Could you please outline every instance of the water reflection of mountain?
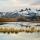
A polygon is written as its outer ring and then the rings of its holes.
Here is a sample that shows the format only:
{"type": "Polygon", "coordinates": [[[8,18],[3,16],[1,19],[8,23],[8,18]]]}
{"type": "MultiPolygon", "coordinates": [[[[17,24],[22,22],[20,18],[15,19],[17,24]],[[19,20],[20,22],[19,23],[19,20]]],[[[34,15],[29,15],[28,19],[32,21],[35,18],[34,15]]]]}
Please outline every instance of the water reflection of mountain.
{"type": "Polygon", "coordinates": [[[1,25],[7,24],[7,23],[0,22],[0,26],[1,25]]]}
{"type": "Polygon", "coordinates": [[[5,23],[0,23],[0,26],[4,27],[2,26],[9,27],[20,27],[18,28],[23,27],[34,27],[32,26],[36,27],[40,26],[40,23],[36,23],[26,22],[7,22],[5,23]]]}

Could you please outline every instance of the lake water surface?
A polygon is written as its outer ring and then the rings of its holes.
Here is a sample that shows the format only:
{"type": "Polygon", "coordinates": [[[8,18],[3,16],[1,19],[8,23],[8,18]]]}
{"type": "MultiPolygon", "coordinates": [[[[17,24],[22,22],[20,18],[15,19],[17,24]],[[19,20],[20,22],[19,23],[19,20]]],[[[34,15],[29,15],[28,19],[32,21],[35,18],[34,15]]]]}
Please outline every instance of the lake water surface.
{"type": "Polygon", "coordinates": [[[0,33],[0,40],[40,40],[40,32],[38,33],[27,33],[21,32],[23,33],[14,34],[16,33],[11,34],[10,32],[10,34],[4,33],[6,34],[0,33]]]}
{"type": "MultiPolygon", "coordinates": [[[[0,40],[40,40],[40,32],[30,33],[22,32],[17,34],[13,33],[8,34],[6,33],[0,33],[0,40]]],[[[29,25],[33,26],[37,24],[40,24],[40,23],[36,23],[24,22],[7,22],[7,24],[0,25],[0,27],[4,27],[2,26],[7,27],[14,27],[21,28],[26,26],[24,25],[29,25]],[[21,25],[22,25],[22,26],[21,27],[21,25]]],[[[39,27],[40,27],[40,26],[39,25],[39,27]]]]}

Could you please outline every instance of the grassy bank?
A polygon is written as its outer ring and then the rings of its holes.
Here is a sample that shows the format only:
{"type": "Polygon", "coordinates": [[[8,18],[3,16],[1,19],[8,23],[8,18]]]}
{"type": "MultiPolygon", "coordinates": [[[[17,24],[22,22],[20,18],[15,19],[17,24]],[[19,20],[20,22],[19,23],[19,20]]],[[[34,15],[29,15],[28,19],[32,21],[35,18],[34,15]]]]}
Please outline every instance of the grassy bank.
{"type": "Polygon", "coordinates": [[[28,32],[26,33],[31,32],[29,33],[36,32],[40,32],[40,29],[35,29],[34,27],[30,28],[21,29],[20,27],[20,29],[16,28],[12,28],[4,27],[0,27],[0,34],[2,32],[3,33],[7,33],[5,32],[10,33],[15,33],[24,32],[28,32]]]}

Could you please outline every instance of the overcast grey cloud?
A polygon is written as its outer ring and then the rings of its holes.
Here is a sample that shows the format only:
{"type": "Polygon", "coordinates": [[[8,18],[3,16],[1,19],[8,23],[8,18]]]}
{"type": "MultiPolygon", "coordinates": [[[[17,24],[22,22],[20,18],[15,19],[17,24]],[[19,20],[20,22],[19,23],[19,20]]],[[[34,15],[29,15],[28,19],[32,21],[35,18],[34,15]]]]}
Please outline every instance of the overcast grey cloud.
{"type": "Polygon", "coordinates": [[[32,0],[32,4],[38,4],[39,5],[40,4],[40,0],[32,0]]]}
{"type": "Polygon", "coordinates": [[[0,8],[1,10],[4,10],[8,8],[10,9],[13,9],[13,8],[21,8],[21,7],[23,8],[23,7],[32,7],[33,6],[34,8],[36,7],[40,7],[40,0],[0,0],[0,8]],[[36,6],[35,5],[36,5],[36,6]],[[35,7],[34,7],[35,6],[35,7]]]}
{"type": "Polygon", "coordinates": [[[29,3],[29,0],[17,0],[19,1],[23,4],[29,3]]]}
{"type": "Polygon", "coordinates": [[[35,8],[40,8],[40,0],[31,0],[31,4],[30,5],[35,8]]]}

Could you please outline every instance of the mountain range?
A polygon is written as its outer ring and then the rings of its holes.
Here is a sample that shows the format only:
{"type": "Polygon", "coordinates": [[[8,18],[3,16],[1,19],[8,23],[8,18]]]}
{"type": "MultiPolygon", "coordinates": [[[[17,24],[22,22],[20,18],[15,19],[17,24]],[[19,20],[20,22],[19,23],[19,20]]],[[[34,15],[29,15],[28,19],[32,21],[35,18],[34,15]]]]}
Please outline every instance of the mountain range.
{"type": "MultiPolygon", "coordinates": [[[[37,19],[36,20],[40,19],[40,9],[36,10],[38,9],[33,9],[29,8],[28,10],[27,7],[24,11],[22,8],[19,12],[18,10],[11,12],[0,12],[0,18],[8,18],[8,19],[4,19],[7,20],[9,20],[9,17],[10,19],[11,17],[10,21],[11,19],[12,21],[15,19],[12,19],[13,18],[14,18],[16,19],[15,20],[19,21],[26,21],[30,19],[31,20],[37,19]]],[[[0,19],[0,20],[1,20],[2,19],[0,19]]]]}

